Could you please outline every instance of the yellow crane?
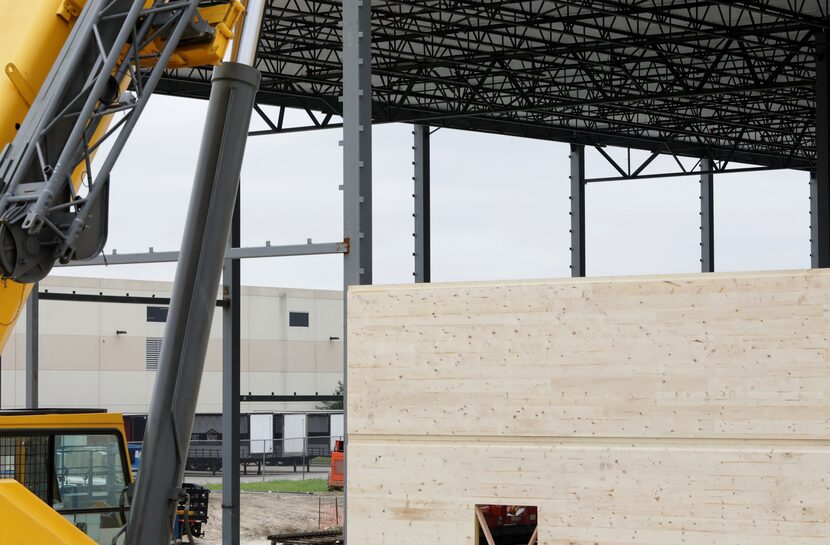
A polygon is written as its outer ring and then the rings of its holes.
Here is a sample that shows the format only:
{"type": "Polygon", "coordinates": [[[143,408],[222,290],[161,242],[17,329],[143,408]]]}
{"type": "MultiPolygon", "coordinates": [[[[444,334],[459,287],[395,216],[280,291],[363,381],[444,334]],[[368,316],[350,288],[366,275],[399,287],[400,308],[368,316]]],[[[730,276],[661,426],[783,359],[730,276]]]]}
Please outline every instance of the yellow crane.
{"type": "MultiPolygon", "coordinates": [[[[87,0],[66,0],[23,2],[16,0],[1,0],[0,13],[7,31],[0,33],[0,62],[6,77],[0,77],[0,148],[12,142],[46,78],[53,66],[87,0]]],[[[199,14],[213,30],[210,42],[186,45],[176,49],[168,65],[172,67],[198,66],[218,63],[222,60],[243,10],[240,1],[230,1],[198,10],[199,14]]],[[[4,347],[28,297],[33,283],[17,282],[6,277],[0,284],[0,351],[4,347]]],[[[72,176],[77,189],[84,181],[84,165],[77,165],[72,176]]],[[[93,143],[105,132],[111,120],[111,116],[104,119],[97,129],[93,143]]],[[[144,5],[149,8],[153,4],[152,0],[147,0],[144,5]]],[[[155,52],[144,50],[142,54],[150,56],[155,52]]],[[[158,51],[158,43],[152,48],[158,51]]]]}
{"type": "Polygon", "coordinates": [[[221,64],[215,75],[170,311],[142,458],[148,468],[133,492],[122,416],[98,411],[37,411],[0,414],[0,542],[18,545],[113,545],[168,545],[177,500],[198,391],[182,383],[198,385],[204,359],[213,306],[251,111],[260,75],[250,66],[222,62],[245,9],[240,0],[0,0],[0,15],[5,31],[0,36],[0,165],[0,344],[2,351],[34,283],[47,275],[55,263],[92,257],[103,249],[107,230],[107,200],[110,171],[164,69],[221,64]]]}

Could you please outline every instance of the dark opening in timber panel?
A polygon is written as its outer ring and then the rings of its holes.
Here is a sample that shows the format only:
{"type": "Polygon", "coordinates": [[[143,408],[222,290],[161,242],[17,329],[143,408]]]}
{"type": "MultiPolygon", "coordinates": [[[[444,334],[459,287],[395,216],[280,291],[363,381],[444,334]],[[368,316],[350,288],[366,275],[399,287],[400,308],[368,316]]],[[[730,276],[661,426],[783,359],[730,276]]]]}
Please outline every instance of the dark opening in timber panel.
{"type": "MultiPolygon", "coordinates": [[[[830,28],[828,0],[801,0],[668,2],[664,0],[526,1],[373,0],[372,4],[374,121],[412,122],[575,143],[615,145],[775,167],[813,168],[815,160],[815,35],[830,28]]],[[[341,0],[269,0],[256,62],[263,76],[259,103],[297,107],[332,115],[341,114],[341,0]]],[[[207,98],[209,91],[210,69],[189,69],[168,72],[158,91],[179,96],[207,98]]]]}
{"type": "Polygon", "coordinates": [[[480,545],[538,545],[538,506],[486,504],[475,506],[474,511],[475,533],[477,538],[474,542],[480,545]]]}

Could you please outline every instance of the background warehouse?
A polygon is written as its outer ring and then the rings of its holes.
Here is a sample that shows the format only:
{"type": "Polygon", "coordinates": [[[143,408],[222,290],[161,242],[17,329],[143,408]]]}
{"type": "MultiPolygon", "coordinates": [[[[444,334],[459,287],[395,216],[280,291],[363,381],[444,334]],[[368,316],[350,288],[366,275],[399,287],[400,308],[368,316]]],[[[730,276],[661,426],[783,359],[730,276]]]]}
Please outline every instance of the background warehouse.
{"type": "MultiPolygon", "coordinates": [[[[42,300],[40,315],[40,406],[93,407],[128,413],[146,413],[150,401],[166,314],[166,305],[75,302],[42,300]]],[[[331,394],[342,379],[343,346],[342,342],[343,320],[342,294],[338,291],[243,287],[241,311],[241,391],[256,394],[331,394]]],[[[173,283],[107,279],[51,277],[41,283],[41,291],[68,293],[169,297],[173,283]]],[[[13,334],[2,355],[2,380],[0,404],[3,408],[23,407],[25,402],[25,312],[22,312],[13,334]]],[[[201,413],[221,412],[221,350],[222,320],[216,308],[197,410],[201,413]]],[[[242,411],[314,411],[315,403],[245,403],[242,411]]]]}

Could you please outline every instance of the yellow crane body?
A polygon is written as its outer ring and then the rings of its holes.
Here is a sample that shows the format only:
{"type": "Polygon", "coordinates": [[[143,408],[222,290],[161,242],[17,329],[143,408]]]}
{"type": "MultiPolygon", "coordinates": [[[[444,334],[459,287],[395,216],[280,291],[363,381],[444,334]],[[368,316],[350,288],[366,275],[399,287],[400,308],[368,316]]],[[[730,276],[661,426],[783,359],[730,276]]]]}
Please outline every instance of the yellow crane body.
{"type": "MultiPolygon", "coordinates": [[[[20,2],[19,0],[1,0],[0,5],[0,16],[3,20],[5,31],[0,33],[0,61],[4,74],[0,78],[0,148],[13,139],[69,34],[73,24],[86,0],[20,2]]],[[[6,278],[0,285],[0,349],[4,347],[31,289],[32,284],[21,284],[6,278]]]]}
{"type": "MultiPolygon", "coordinates": [[[[52,67],[86,1],[82,0],[39,1],[0,0],[0,12],[5,30],[0,35],[0,64],[4,72],[0,79],[0,149],[12,140],[52,67]]],[[[239,0],[232,0],[225,3],[200,8],[199,13],[215,30],[213,39],[209,43],[184,44],[177,48],[169,63],[171,68],[220,64],[245,9],[239,0]]],[[[22,284],[9,279],[0,279],[0,351],[5,346],[32,288],[32,284],[22,284]]],[[[97,129],[93,141],[107,130],[110,119],[105,119],[97,129]]],[[[150,59],[160,45],[158,41],[141,52],[150,59]]],[[[74,174],[76,189],[80,182],[83,168],[80,164],[74,174]]],[[[145,7],[153,4],[152,0],[146,0],[145,7]]]]}
{"type": "Polygon", "coordinates": [[[0,480],[0,525],[3,529],[5,542],[17,545],[95,545],[94,541],[69,521],[51,508],[18,482],[10,479],[0,480]]]}
{"type": "Polygon", "coordinates": [[[4,538],[3,542],[18,545],[41,545],[46,543],[64,545],[101,545],[109,543],[120,527],[118,497],[122,488],[133,481],[125,438],[123,418],[120,414],[97,412],[46,412],[30,413],[21,412],[0,415],[0,526],[4,538]]]}

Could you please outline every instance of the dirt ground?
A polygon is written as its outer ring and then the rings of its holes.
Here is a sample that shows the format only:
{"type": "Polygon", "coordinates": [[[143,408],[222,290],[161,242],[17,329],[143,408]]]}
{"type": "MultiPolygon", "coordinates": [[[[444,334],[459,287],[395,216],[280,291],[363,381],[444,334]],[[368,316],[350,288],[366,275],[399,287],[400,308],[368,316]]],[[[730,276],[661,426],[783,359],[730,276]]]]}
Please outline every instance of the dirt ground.
{"type": "MultiPolygon", "coordinates": [[[[240,533],[241,545],[271,545],[266,536],[278,533],[317,530],[320,525],[327,527],[333,513],[335,498],[342,504],[342,496],[306,494],[250,493],[242,492],[240,506],[241,518],[241,528],[240,533]],[[323,520],[319,521],[321,511],[323,520]]],[[[221,493],[212,491],[209,502],[209,522],[205,529],[205,537],[196,541],[200,545],[221,545],[221,493]]]]}

